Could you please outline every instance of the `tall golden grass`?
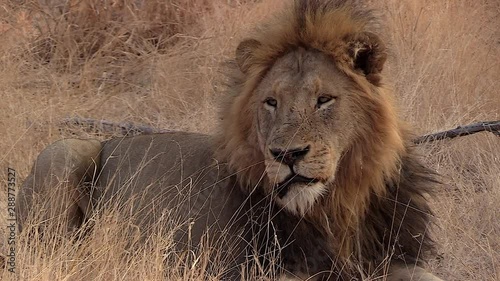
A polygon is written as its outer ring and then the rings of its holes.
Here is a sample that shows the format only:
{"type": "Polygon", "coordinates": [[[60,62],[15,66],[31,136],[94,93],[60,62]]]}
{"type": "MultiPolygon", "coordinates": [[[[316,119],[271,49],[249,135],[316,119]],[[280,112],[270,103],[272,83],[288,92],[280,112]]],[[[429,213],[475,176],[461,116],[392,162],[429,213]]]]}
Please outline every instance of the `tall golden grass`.
{"type": "MultiPolygon", "coordinates": [[[[237,43],[248,29],[280,8],[283,1],[209,1],[203,0],[139,1],[127,0],[105,1],[27,1],[0,2],[0,96],[0,128],[3,133],[0,143],[0,182],[7,182],[7,167],[16,168],[18,184],[25,178],[38,152],[49,143],[68,135],[60,130],[60,121],[65,117],[78,116],[119,121],[131,121],[159,128],[187,130],[212,133],[217,119],[218,102],[223,99],[221,63],[232,55],[237,43]]],[[[368,4],[379,9],[387,25],[387,34],[392,52],[386,71],[399,97],[402,117],[414,127],[417,135],[475,121],[500,119],[500,2],[485,0],[421,0],[370,0],[368,4]]],[[[426,162],[440,173],[443,183],[432,202],[436,215],[437,226],[435,232],[441,254],[429,264],[430,269],[447,280],[500,280],[500,137],[483,134],[419,146],[419,150],[426,162]]],[[[17,239],[17,280],[160,280],[196,280],[204,276],[211,280],[218,280],[216,272],[207,277],[207,265],[203,255],[168,259],[173,253],[168,229],[155,236],[137,251],[132,253],[126,251],[131,231],[110,213],[97,222],[101,227],[92,229],[83,242],[59,238],[57,229],[40,239],[29,239],[24,232],[17,239]],[[194,267],[189,261],[196,260],[194,267]]],[[[0,227],[4,230],[6,215],[6,187],[0,191],[0,227]]],[[[10,280],[16,277],[0,267],[0,280],[10,280]]],[[[0,256],[5,255],[7,248],[3,236],[0,240],[0,256]]],[[[78,136],[104,138],[82,132],[78,136]]]]}

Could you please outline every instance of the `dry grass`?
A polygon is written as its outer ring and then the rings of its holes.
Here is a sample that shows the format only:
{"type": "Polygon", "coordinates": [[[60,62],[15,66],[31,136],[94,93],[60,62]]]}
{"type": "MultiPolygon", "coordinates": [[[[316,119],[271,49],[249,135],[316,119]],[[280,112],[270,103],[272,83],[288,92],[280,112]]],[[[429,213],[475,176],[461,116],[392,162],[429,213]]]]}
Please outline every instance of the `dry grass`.
{"type": "MultiPolygon", "coordinates": [[[[58,122],[69,115],[121,121],[132,121],[156,127],[205,132],[212,132],[217,118],[217,100],[221,98],[220,63],[231,55],[243,31],[282,6],[280,1],[254,2],[192,0],[186,1],[69,1],[73,6],[60,8],[40,4],[36,1],[5,1],[0,1],[0,96],[0,130],[4,132],[0,145],[0,182],[6,182],[6,167],[15,168],[21,183],[39,151],[49,143],[62,137],[58,122]],[[139,9],[136,3],[148,3],[139,9]]],[[[498,1],[432,0],[371,0],[372,4],[380,9],[386,17],[393,52],[388,69],[400,98],[403,117],[414,126],[419,134],[475,121],[500,119],[500,38],[500,5],[498,1]]],[[[435,229],[442,256],[430,264],[431,269],[448,280],[500,280],[500,138],[485,134],[420,146],[421,155],[441,174],[444,183],[433,202],[439,228],[435,229]]],[[[207,273],[203,259],[193,268],[161,262],[171,248],[168,232],[157,236],[137,252],[129,253],[124,250],[130,239],[113,218],[103,217],[101,224],[80,247],[74,247],[74,241],[48,237],[46,243],[28,246],[25,235],[18,238],[17,269],[20,273],[19,280],[158,280],[166,273],[168,280],[197,279],[207,273]]],[[[0,226],[5,226],[5,187],[0,192],[0,226]]],[[[14,276],[0,269],[0,279],[8,280],[14,276]]],[[[6,252],[3,237],[0,241],[0,254],[6,252]]],[[[218,279],[216,274],[208,279],[218,279]]]]}

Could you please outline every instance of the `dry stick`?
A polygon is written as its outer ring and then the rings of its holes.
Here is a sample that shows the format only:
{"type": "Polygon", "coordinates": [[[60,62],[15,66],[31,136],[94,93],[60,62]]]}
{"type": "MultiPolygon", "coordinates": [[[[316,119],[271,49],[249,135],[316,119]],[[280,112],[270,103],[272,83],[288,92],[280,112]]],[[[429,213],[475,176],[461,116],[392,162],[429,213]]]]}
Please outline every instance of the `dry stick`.
{"type": "MultiPolygon", "coordinates": [[[[99,120],[74,117],[76,118],[70,118],[64,119],[62,123],[65,125],[87,127],[91,130],[104,132],[107,133],[118,133],[124,136],[172,132],[169,130],[159,129],[143,125],[136,125],[128,122],[118,123],[105,120],[99,120]]],[[[439,132],[421,136],[414,139],[412,143],[419,144],[453,138],[461,136],[469,135],[480,132],[485,131],[491,132],[500,137],[500,121],[484,121],[458,127],[454,129],[439,132]]]]}
{"type": "Polygon", "coordinates": [[[85,118],[73,117],[75,118],[69,118],[63,119],[62,124],[67,126],[71,126],[86,127],[89,131],[108,133],[117,133],[123,136],[129,136],[147,134],[162,133],[171,132],[171,130],[166,130],[154,128],[149,126],[141,125],[136,125],[132,123],[126,122],[118,123],[110,121],[104,120],[100,120],[85,118]]]}
{"type": "Polygon", "coordinates": [[[500,137],[500,121],[486,121],[482,122],[478,122],[463,126],[460,126],[454,129],[439,132],[418,137],[412,141],[416,144],[420,144],[434,141],[439,140],[449,139],[461,136],[469,135],[484,131],[492,132],[492,133],[500,137]]]}

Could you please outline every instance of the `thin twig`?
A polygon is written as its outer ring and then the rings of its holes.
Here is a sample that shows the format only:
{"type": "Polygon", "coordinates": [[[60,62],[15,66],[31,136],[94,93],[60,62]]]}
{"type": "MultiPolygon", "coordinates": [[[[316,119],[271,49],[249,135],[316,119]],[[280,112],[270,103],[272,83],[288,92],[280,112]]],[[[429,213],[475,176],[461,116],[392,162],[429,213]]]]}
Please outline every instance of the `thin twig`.
{"type": "Polygon", "coordinates": [[[491,132],[496,135],[500,137],[500,121],[484,121],[462,126],[460,126],[454,129],[439,132],[425,135],[416,138],[412,141],[416,144],[420,144],[440,140],[455,138],[456,137],[469,135],[485,131],[491,132]]]}

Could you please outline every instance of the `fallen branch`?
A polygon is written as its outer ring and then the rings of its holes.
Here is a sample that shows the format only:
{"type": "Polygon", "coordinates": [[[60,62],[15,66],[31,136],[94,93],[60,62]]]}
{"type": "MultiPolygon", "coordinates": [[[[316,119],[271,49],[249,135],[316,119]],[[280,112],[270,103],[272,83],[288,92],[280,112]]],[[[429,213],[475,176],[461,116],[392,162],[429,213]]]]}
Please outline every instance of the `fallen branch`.
{"type": "Polygon", "coordinates": [[[463,126],[460,126],[454,129],[443,131],[422,136],[416,138],[412,141],[416,144],[419,144],[431,142],[439,140],[449,139],[457,137],[469,135],[485,131],[491,132],[496,135],[500,137],[500,121],[485,121],[483,122],[478,122],[463,126]]]}
{"type": "MultiPolygon", "coordinates": [[[[144,125],[138,125],[126,122],[120,123],[109,121],[74,117],[76,118],[68,118],[63,120],[62,124],[69,126],[85,127],[87,131],[115,134],[123,136],[129,136],[145,134],[162,133],[171,132],[171,130],[159,129],[144,125]]],[[[426,143],[441,140],[454,138],[456,137],[469,135],[485,131],[491,132],[500,137],[500,121],[484,121],[458,127],[454,129],[439,132],[425,135],[418,137],[413,140],[413,143],[418,144],[426,143]]]]}
{"type": "Polygon", "coordinates": [[[132,123],[126,122],[118,123],[110,121],[104,120],[100,120],[85,118],[73,117],[75,118],[67,118],[62,121],[62,125],[73,127],[85,128],[86,131],[97,133],[101,133],[116,134],[122,136],[130,136],[147,134],[162,133],[170,132],[172,130],[166,130],[155,128],[149,126],[143,125],[137,125],[132,123]]]}

